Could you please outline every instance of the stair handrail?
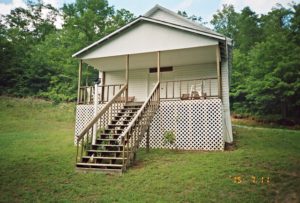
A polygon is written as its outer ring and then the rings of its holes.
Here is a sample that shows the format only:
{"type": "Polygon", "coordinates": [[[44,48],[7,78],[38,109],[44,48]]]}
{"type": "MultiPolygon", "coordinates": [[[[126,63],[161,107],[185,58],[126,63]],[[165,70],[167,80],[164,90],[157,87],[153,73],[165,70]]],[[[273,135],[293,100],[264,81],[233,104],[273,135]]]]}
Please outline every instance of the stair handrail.
{"type": "Polygon", "coordinates": [[[144,121],[144,125],[148,128],[149,128],[150,123],[159,105],[160,93],[159,95],[160,82],[158,81],[155,85],[153,89],[147,99],[137,113],[126,129],[121,135],[119,138],[123,146],[123,167],[125,167],[123,170],[126,170],[126,167],[129,164],[132,154],[136,152],[138,145],[141,140],[147,129],[139,129],[137,130],[139,133],[138,137],[134,137],[133,135],[129,138],[129,133],[134,131],[134,127],[135,129],[137,125],[140,125],[136,122],[140,121],[144,121]],[[143,120],[142,116],[146,114],[145,111],[148,110],[151,106],[152,104],[152,111],[149,117],[147,114],[144,120],[143,120]],[[129,139],[132,137],[134,138],[131,141],[131,148],[129,153],[129,139]],[[127,158],[125,161],[125,148],[127,145],[127,158]],[[138,119],[142,118],[141,120],[138,119]],[[127,144],[126,142],[127,139],[127,144]]]}
{"type": "Polygon", "coordinates": [[[82,138],[87,132],[98,120],[114,102],[126,89],[127,87],[126,83],[115,96],[107,103],[103,106],[99,112],[87,125],[79,134],[77,137],[77,141],[80,141],[81,138],[82,140],[82,138]]]}
{"type": "Polygon", "coordinates": [[[114,116],[113,114],[115,114],[120,110],[118,109],[122,109],[125,104],[126,100],[125,102],[126,91],[128,91],[127,84],[124,84],[122,88],[116,93],[110,101],[105,104],[97,114],[86,126],[79,134],[76,139],[77,143],[77,148],[76,161],[81,158],[84,150],[83,148],[89,146],[87,145],[91,145],[93,137],[92,135],[96,133],[99,129],[104,128],[109,124],[111,120],[114,116]],[[81,151],[79,148],[81,145],[81,151]],[[79,152],[80,156],[78,157],[79,152]]]}
{"type": "Polygon", "coordinates": [[[140,115],[147,104],[151,98],[156,89],[159,84],[159,82],[157,82],[151,93],[145,102],[144,102],[142,106],[137,113],[134,118],[129,124],[127,128],[122,134],[120,137],[121,139],[125,137],[126,134],[130,131],[130,127],[134,124],[140,115]]]}

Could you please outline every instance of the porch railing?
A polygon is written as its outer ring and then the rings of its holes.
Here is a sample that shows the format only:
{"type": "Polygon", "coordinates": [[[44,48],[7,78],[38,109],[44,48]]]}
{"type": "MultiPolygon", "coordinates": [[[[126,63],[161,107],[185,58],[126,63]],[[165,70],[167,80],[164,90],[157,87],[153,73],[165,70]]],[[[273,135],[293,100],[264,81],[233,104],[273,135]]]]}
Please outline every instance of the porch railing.
{"type": "Polygon", "coordinates": [[[179,99],[183,97],[183,96],[190,97],[192,96],[191,93],[196,91],[199,95],[199,97],[205,98],[214,97],[218,97],[218,87],[217,82],[218,84],[218,80],[215,76],[211,78],[203,78],[191,80],[181,80],[167,81],[161,82],[160,97],[162,99],[179,99]]]}
{"type": "Polygon", "coordinates": [[[123,108],[125,101],[125,100],[121,98],[125,98],[127,89],[127,85],[124,85],[113,97],[110,101],[103,106],[100,111],[88,124],[81,132],[77,137],[77,147],[76,162],[81,160],[83,155],[84,151],[90,148],[91,147],[93,142],[95,142],[97,132],[102,129],[106,129],[108,124],[110,123],[112,119],[116,116],[119,110],[123,108]]]}
{"type": "Polygon", "coordinates": [[[135,154],[142,139],[144,135],[148,129],[153,118],[156,112],[159,107],[159,92],[160,84],[161,83],[157,82],[151,93],[140,109],[136,115],[130,123],[128,127],[122,134],[120,137],[121,145],[123,145],[123,170],[127,170],[126,169],[134,159],[134,154],[135,154]],[[126,153],[126,158],[125,156],[126,153]]]}
{"type": "Polygon", "coordinates": [[[78,104],[94,104],[94,101],[96,95],[98,98],[99,103],[103,103],[107,102],[111,99],[112,99],[115,94],[121,89],[122,85],[123,84],[114,84],[112,85],[98,85],[97,88],[94,87],[96,86],[81,86],[79,91],[79,95],[78,104]],[[94,90],[97,89],[97,92],[94,90]]]}

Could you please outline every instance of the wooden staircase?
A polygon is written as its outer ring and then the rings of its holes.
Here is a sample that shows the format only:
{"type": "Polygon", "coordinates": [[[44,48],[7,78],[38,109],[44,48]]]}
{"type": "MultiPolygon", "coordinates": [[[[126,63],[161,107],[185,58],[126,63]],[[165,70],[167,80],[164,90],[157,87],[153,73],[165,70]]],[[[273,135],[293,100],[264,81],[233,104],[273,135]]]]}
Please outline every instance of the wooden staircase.
{"type": "MultiPolygon", "coordinates": [[[[124,131],[140,109],[143,103],[132,103],[134,102],[125,104],[118,112],[116,116],[111,120],[110,124],[107,125],[107,129],[100,129],[97,134],[96,143],[91,145],[91,149],[86,149],[86,155],[82,157],[81,161],[75,164],[78,170],[89,170],[100,171],[109,173],[113,173],[117,172],[121,173],[123,168],[123,145],[120,144],[120,136],[124,131]]],[[[125,159],[127,159],[125,153],[125,159]]]]}
{"type": "Polygon", "coordinates": [[[126,102],[127,92],[127,85],[124,85],[114,97],[103,106],[97,114],[87,125],[77,137],[76,170],[92,171],[96,171],[108,173],[121,173],[127,170],[134,160],[141,141],[147,131],[154,116],[159,106],[159,88],[160,84],[158,81],[151,93],[144,103],[130,103],[126,102]]]}

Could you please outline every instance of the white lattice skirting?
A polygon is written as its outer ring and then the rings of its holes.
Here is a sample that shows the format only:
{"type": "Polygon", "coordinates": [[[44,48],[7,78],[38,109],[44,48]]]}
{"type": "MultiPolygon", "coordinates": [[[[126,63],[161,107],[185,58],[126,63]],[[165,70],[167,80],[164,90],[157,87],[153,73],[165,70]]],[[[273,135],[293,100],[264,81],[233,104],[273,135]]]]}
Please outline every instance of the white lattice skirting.
{"type": "MultiPolygon", "coordinates": [[[[161,101],[159,110],[157,112],[151,124],[150,131],[150,148],[165,148],[174,149],[174,148],[186,150],[224,150],[224,145],[222,115],[222,103],[220,99],[208,99],[210,100],[165,101],[161,101]],[[173,131],[176,139],[174,145],[166,144],[164,140],[164,133],[167,131],[173,131]]],[[[93,105],[78,105],[76,109],[75,137],[93,117],[93,105]]],[[[140,146],[145,148],[145,136],[140,146]]],[[[101,105],[97,108],[100,109],[101,105]]]]}
{"type": "MultiPolygon", "coordinates": [[[[173,148],[188,150],[223,150],[224,148],[223,130],[222,121],[222,104],[220,99],[213,99],[209,100],[199,100],[177,101],[161,101],[159,110],[157,112],[151,124],[150,131],[150,148],[173,148]],[[173,145],[167,144],[164,140],[164,135],[166,131],[172,131],[175,135],[176,141],[173,145]]],[[[141,147],[145,147],[146,140],[144,136],[141,147]]]]}
{"type": "MultiPolygon", "coordinates": [[[[79,134],[84,128],[92,119],[94,115],[94,105],[77,105],[76,108],[76,113],[75,130],[74,142],[76,145],[76,136],[80,135],[79,134]]],[[[99,104],[97,110],[99,111],[103,105],[104,104],[99,104]]]]}

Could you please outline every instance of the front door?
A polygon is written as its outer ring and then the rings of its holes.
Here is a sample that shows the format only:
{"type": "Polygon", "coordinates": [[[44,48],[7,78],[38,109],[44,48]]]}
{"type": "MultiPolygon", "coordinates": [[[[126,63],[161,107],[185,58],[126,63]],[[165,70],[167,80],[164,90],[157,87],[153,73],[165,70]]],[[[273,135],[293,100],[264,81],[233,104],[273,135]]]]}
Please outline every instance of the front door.
{"type": "MultiPolygon", "coordinates": [[[[153,89],[155,85],[157,82],[157,72],[153,73],[148,73],[148,88],[147,95],[149,95],[153,89]]],[[[173,70],[172,72],[161,72],[160,75],[161,83],[164,83],[166,81],[170,81],[174,80],[173,70]]],[[[160,88],[160,92],[161,96],[165,97],[167,87],[166,87],[165,83],[164,85],[161,84],[160,88]]],[[[167,88],[170,89],[170,87],[167,88]]]]}

